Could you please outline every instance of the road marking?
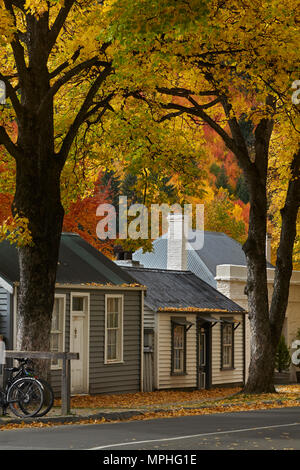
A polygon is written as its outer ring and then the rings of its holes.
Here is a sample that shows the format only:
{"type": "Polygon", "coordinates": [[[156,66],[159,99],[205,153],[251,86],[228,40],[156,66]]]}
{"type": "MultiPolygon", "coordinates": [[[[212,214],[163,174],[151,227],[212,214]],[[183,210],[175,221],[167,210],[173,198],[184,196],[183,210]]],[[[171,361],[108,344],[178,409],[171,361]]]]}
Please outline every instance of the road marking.
{"type": "Polygon", "coordinates": [[[140,441],[135,441],[125,442],[121,443],[95,447],[88,449],[89,450],[98,450],[115,447],[132,445],[141,444],[145,444],[155,442],[165,442],[199,437],[227,434],[237,433],[251,431],[268,429],[285,427],[298,426],[300,425],[300,423],[292,423],[290,424],[274,425],[259,427],[250,428],[225,431],[219,431],[210,433],[206,433],[190,435],[167,438],[156,439],[140,441]]]}

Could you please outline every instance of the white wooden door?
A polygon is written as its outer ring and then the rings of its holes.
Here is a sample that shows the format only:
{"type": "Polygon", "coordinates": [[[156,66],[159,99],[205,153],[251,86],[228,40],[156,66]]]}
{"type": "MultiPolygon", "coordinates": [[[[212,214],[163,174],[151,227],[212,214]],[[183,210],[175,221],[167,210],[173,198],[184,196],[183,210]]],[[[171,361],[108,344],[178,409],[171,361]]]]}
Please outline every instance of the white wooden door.
{"type": "Polygon", "coordinates": [[[83,393],[87,393],[87,349],[86,333],[87,335],[86,326],[86,318],[84,314],[78,315],[73,314],[71,318],[70,339],[70,352],[79,352],[79,360],[75,360],[71,361],[71,392],[79,394],[83,393]]]}

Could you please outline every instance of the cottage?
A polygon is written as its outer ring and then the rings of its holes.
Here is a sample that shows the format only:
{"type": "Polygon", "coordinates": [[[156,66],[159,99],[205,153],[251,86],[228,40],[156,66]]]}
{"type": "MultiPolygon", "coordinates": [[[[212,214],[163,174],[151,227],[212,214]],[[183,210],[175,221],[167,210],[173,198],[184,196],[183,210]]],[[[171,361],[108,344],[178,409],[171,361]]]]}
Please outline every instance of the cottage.
{"type": "Polygon", "coordinates": [[[227,385],[243,385],[245,378],[245,310],[189,271],[182,271],[158,269],[148,269],[140,267],[128,267],[127,272],[139,282],[147,286],[144,302],[145,359],[144,364],[144,389],[148,391],[155,389],[194,388],[208,388],[227,385]]]}
{"type": "MultiPolygon", "coordinates": [[[[52,321],[51,344],[51,351],[64,351],[79,352],[80,360],[71,362],[71,393],[99,393],[136,392],[142,390],[143,320],[143,297],[145,288],[137,283],[131,276],[76,234],[63,233],[61,238],[52,321]]],[[[8,349],[18,349],[17,315],[17,302],[19,275],[17,249],[4,241],[0,246],[0,334],[5,335],[8,349]]],[[[51,382],[56,392],[60,391],[61,363],[53,361],[51,365],[51,382]]]]}
{"type": "MultiPolygon", "coordinates": [[[[178,239],[174,241],[170,235],[170,231],[153,242],[153,252],[143,253],[142,249],[137,250],[132,256],[134,262],[138,262],[146,268],[171,269],[188,269],[201,279],[217,289],[229,298],[247,310],[247,298],[244,292],[247,278],[246,258],[241,245],[224,233],[206,231],[200,234],[194,231],[189,231],[187,239],[183,236],[181,240],[182,246],[182,256],[178,256],[178,239]],[[188,242],[201,235],[203,239],[203,247],[198,246],[194,247],[193,242],[188,242]]],[[[293,270],[291,279],[289,297],[283,329],[283,334],[290,349],[297,336],[300,326],[300,271],[293,270]]],[[[269,237],[267,237],[266,246],[268,291],[270,300],[272,294],[274,282],[274,267],[270,262],[271,254],[269,237]]],[[[250,360],[250,346],[251,336],[249,319],[246,323],[246,377],[247,379],[250,360]]],[[[174,214],[170,219],[170,227],[174,224],[183,224],[182,217],[174,214]]],[[[290,381],[296,381],[296,366],[290,365],[290,381]]]]}

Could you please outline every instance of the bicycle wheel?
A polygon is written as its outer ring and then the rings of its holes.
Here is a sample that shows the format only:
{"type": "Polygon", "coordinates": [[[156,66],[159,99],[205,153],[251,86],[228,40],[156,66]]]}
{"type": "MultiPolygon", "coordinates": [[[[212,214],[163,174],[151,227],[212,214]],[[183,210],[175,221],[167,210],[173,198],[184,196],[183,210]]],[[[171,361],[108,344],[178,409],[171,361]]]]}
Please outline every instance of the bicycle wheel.
{"type": "Polygon", "coordinates": [[[54,401],[54,393],[52,388],[50,384],[45,380],[41,378],[38,378],[38,380],[41,384],[43,388],[43,395],[44,397],[42,406],[39,412],[34,416],[39,417],[46,415],[49,412],[53,405],[54,401]]]}
{"type": "Polygon", "coordinates": [[[44,399],[43,388],[40,382],[34,378],[30,377],[26,377],[15,380],[8,390],[7,395],[7,401],[11,410],[16,416],[21,417],[31,417],[36,416],[41,409],[42,408],[44,399]]]}

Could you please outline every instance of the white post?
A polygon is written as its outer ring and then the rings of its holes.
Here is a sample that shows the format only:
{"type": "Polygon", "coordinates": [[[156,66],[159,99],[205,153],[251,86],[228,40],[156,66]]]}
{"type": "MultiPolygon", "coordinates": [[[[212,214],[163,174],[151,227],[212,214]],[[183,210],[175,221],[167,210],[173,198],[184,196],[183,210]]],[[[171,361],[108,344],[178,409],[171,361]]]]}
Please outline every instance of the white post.
{"type": "Polygon", "coordinates": [[[6,359],[5,348],[5,343],[1,334],[0,336],[0,385],[1,389],[3,387],[4,377],[4,367],[6,359]]]}
{"type": "Polygon", "coordinates": [[[267,233],[266,238],[266,258],[267,262],[271,263],[271,235],[267,233]]]}

